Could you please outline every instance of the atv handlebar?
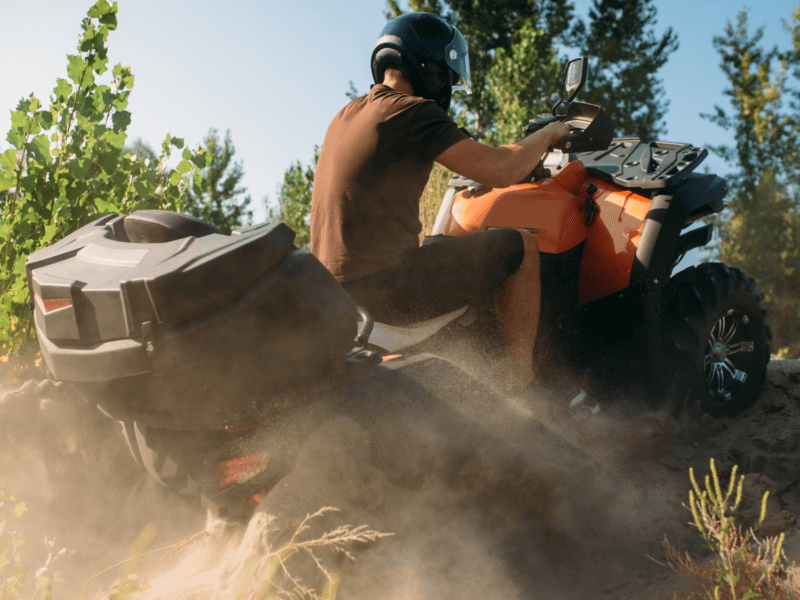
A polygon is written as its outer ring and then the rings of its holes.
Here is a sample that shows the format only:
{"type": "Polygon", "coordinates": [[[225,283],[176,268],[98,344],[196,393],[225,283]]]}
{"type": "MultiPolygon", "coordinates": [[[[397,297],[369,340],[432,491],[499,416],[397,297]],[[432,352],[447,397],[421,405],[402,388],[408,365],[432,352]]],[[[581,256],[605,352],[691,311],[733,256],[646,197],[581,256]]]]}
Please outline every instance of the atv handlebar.
{"type": "Polygon", "coordinates": [[[548,114],[538,115],[525,126],[524,131],[528,136],[555,121],[560,121],[570,125],[571,133],[553,146],[553,148],[569,153],[603,150],[609,146],[614,136],[614,126],[612,121],[601,107],[573,101],[565,115],[554,117],[548,114]]]}

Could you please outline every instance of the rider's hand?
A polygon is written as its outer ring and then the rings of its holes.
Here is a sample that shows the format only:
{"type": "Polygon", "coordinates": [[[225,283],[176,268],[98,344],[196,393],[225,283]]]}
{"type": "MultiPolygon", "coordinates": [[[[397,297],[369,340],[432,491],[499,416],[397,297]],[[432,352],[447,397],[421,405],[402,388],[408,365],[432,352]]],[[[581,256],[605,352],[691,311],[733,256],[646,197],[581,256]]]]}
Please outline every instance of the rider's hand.
{"type": "Polygon", "coordinates": [[[542,132],[550,138],[550,142],[548,144],[548,147],[558,142],[570,134],[571,130],[569,126],[562,122],[553,122],[542,129],[542,132]]]}

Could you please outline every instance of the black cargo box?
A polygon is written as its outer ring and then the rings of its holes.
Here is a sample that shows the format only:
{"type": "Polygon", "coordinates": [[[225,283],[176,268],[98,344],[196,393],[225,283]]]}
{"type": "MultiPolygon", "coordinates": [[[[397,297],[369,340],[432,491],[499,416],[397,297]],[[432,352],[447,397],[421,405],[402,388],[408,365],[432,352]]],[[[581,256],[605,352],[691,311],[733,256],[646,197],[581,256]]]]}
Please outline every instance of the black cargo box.
{"type": "Polygon", "coordinates": [[[241,229],[228,237],[200,219],[164,211],[140,211],[127,216],[111,215],[100,219],[28,257],[27,271],[36,329],[45,362],[55,378],[107,393],[100,405],[113,417],[123,420],[133,417],[188,427],[224,427],[247,420],[243,394],[250,385],[277,392],[295,384],[324,377],[343,364],[357,332],[358,317],[355,304],[335,279],[313,255],[294,246],[294,231],[278,221],[241,229]],[[228,392],[208,389],[211,383],[226,385],[228,392]],[[220,403],[220,398],[230,395],[230,402],[220,403]],[[184,393],[175,395],[177,382],[184,393]]]}

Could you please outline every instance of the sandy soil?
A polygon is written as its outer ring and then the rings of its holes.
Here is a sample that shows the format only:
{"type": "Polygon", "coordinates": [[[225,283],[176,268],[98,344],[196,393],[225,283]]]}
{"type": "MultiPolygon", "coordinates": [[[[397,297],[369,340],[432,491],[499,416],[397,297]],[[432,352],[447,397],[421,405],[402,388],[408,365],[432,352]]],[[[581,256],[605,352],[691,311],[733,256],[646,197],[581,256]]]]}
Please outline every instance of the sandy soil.
{"type": "MultiPolygon", "coordinates": [[[[77,550],[71,559],[62,558],[45,573],[60,570],[67,581],[55,587],[55,600],[79,597],[88,578],[128,556],[136,538],[149,522],[160,524],[160,535],[150,548],[169,545],[201,531],[209,533],[150,577],[145,598],[233,598],[259,558],[282,543],[305,516],[327,505],[341,509],[314,520],[309,536],[345,524],[366,525],[394,536],[349,547],[357,561],[321,551],[322,561],[345,574],[337,597],[345,599],[444,598],[670,598],[689,589],[676,575],[647,556],[664,561],[663,538],[708,564],[711,559],[688,521],[689,467],[701,478],[714,458],[725,483],[734,464],[747,475],[740,517],[745,524],[755,520],[763,491],[771,491],[763,535],[786,534],[785,552],[789,562],[800,560],[800,361],[772,361],[768,381],[755,405],[735,418],[715,420],[687,409],[677,421],[655,412],[627,416],[624,410],[611,408],[596,416],[565,417],[535,397],[503,397],[503,406],[469,418],[493,429],[493,437],[465,438],[457,451],[437,436],[436,420],[448,417],[419,410],[407,421],[391,418],[370,428],[350,416],[330,419],[303,443],[293,471],[268,494],[247,526],[226,525],[187,503],[137,471],[112,422],[91,408],[70,387],[35,381],[0,391],[0,488],[26,501],[29,510],[17,524],[27,539],[25,561],[36,568],[62,546],[77,550]]],[[[297,556],[290,567],[312,584],[322,581],[315,567],[297,556]]],[[[102,597],[118,569],[93,580],[86,597],[102,597]]]]}

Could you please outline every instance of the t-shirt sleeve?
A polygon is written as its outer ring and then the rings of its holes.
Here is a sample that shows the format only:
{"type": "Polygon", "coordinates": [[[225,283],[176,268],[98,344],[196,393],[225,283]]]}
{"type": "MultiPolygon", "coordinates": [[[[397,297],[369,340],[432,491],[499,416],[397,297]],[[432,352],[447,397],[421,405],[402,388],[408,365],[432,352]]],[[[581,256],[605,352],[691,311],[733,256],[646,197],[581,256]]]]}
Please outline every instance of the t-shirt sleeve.
{"type": "Polygon", "coordinates": [[[443,152],[456,143],[469,137],[457,125],[449,115],[432,101],[420,101],[409,120],[408,128],[405,138],[407,143],[417,148],[418,153],[428,159],[434,160],[443,152]]]}

